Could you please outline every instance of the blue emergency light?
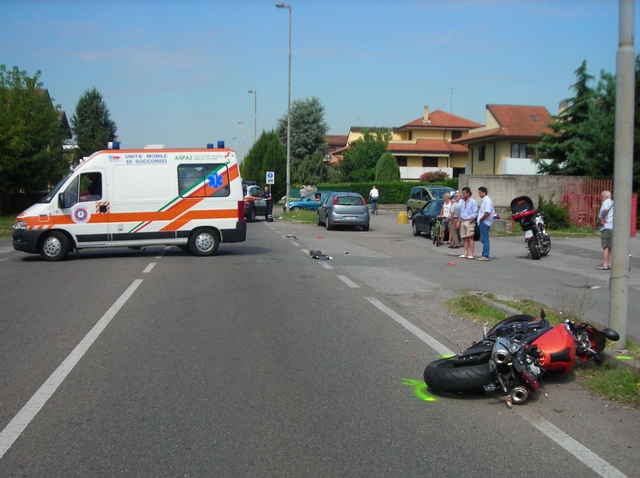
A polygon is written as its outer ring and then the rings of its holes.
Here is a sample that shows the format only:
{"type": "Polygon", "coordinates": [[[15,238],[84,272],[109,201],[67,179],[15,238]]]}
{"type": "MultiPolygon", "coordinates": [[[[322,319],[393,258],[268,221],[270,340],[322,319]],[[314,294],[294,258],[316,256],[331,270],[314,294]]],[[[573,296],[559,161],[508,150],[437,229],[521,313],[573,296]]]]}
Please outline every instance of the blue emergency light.
{"type": "Polygon", "coordinates": [[[223,141],[218,141],[217,143],[217,147],[220,149],[224,149],[225,147],[225,142],[223,141]]]}
{"type": "Polygon", "coordinates": [[[206,147],[208,148],[206,149],[214,149],[214,147],[213,143],[208,143],[206,147]]]}
{"type": "Polygon", "coordinates": [[[108,146],[107,144],[108,149],[113,150],[119,150],[120,148],[120,143],[116,141],[112,141],[114,142],[108,142],[108,146]]]}

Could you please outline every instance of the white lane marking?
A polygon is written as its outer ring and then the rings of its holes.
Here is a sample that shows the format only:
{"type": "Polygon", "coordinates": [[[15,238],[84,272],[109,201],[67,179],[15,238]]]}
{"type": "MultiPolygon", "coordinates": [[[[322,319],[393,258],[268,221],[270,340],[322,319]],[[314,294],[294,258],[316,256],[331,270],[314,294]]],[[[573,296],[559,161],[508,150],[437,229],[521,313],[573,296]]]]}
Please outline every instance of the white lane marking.
{"type": "Polygon", "coordinates": [[[307,249],[302,248],[301,251],[306,254],[308,254],[311,252],[307,249]]]}
{"type": "Polygon", "coordinates": [[[570,453],[583,463],[601,476],[608,478],[624,478],[627,476],[600,457],[542,417],[528,415],[516,409],[517,412],[528,422],[533,426],[570,453]]]}
{"type": "Polygon", "coordinates": [[[104,330],[122,307],[133,294],[143,281],[137,278],[129,287],[116,301],[79,343],[74,349],[2,431],[0,435],[0,460],[30,423],[57,389],[104,330]]]}
{"type": "Polygon", "coordinates": [[[360,286],[345,276],[341,275],[337,275],[337,277],[350,287],[353,288],[360,288],[360,286]]]}
{"type": "MultiPolygon", "coordinates": [[[[515,410],[526,420],[533,426],[574,456],[583,463],[601,476],[608,478],[625,478],[625,475],[587,448],[545,419],[539,416],[535,417],[529,416],[516,408],[515,410]]],[[[453,355],[453,352],[439,342],[386,306],[376,299],[371,297],[364,297],[371,303],[415,335],[441,355],[453,355]]]]}
{"type": "Polygon", "coordinates": [[[143,271],[143,273],[150,273],[157,263],[151,262],[143,271]]]}
{"type": "Polygon", "coordinates": [[[298,247],[302,247],[300,243],[299,245],[299,243],[295,241],[291,241],[292,244],[298,247]]]}
{"type": "Polygon", "coordinates": [[[441,355],[455,355],[452,351],[435,339],[417,327],[375,298],[371,297],[365,297],[370,303],[379,309],[412,333],[417,337],[424,342],[441,355]]]}
{"type": "Polygon", "coordinates": [[[333,269],[333,267],[327,263],[325,262],[319,261],[320,264],[326,269],[333,269]]]}
{"type": "Polygon", "coordinates": [[[163,250],[157,257],[156,255],[156,259],[161,259],[169,249],[171,249],[172,246],[165,246],[163,250]]]}
{"type": "Polygon", "coordinates": [[[278,230],[272,227],[272,228],[276,233],[281,234],[282,234],[281,231],[278,230]]]}

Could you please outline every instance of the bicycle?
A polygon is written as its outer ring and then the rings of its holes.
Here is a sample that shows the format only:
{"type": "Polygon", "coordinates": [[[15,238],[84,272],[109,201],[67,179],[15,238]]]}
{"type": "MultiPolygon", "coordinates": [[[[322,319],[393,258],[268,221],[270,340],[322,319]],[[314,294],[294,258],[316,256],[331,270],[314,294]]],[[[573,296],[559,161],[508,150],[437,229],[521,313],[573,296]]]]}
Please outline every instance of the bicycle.
{"type": "Polygon", "coordinates": [[[439,247],[442,242],[442,237],[441,239],[442,231],[442,224],[441,219],[440,217],[436,217],[435,222],[430,232],[431,237],[434,244],[438,247],[439,247]]]}
{"type": "Polygon", "coordinates": [[[378,215],[378,200],[373,201],[372,199],[371,210],[371,214],[378,215]]]}

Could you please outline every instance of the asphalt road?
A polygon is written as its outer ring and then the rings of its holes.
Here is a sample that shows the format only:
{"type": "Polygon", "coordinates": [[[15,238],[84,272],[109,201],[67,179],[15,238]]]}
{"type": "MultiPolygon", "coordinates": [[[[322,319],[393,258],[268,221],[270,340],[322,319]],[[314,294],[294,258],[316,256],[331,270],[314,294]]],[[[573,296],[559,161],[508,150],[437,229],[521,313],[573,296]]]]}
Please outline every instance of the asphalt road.
{"type": "MultiPolygon", "coordinates": [[[[553,297],[551,282],[559,289],[568,280],[606,286],[606,277],[598,279],[595,262],[581,274],[560,270],[560,259],[571,265],[576,245],[555,243],[552,256],[536,262],[517,256],[522,244],[515,240],[494,240],[495,262],[459,261],[448,248],[437,248],[426,238],[412,238],[409,226],[395,224],[396,213],[382,211],[368,232],[349,230],[326,231],[319,227],[279,222],[250,224],[246,243],[222,245],[216,258],[195,258],[174,248],[81,252],[80,257],[53,264],[11,250],[0,241],[0,455],[0,476],[59,477],[116,476],[457,476],[493,476],[497,473],[524,476],[635,476],[640,466],[637,437],[640,411],[589,396],[570,376],[549,378],[545,390],[525,405],[509,410],[499,396],[441,397],[426,394],[420,386],[423,367],[446,349],[458,350],[478,338],[479,327],[454,317],[439,302],[463,289],[488,290],[510,286],[508,291],[529,289],[529,298],[553,297]],[[314,248],[330,254],[332,261],[316,261],[307,253],[314,248]]],[[[597,258],[599,250],[586,248],[582,261],[597,258]]]]}

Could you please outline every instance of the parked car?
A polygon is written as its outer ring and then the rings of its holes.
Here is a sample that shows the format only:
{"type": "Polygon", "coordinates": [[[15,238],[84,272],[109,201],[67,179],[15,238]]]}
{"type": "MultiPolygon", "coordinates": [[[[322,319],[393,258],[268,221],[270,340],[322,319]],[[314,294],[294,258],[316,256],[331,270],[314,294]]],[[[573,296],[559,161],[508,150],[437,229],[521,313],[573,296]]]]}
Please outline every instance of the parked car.
{"type": "Polygon", "coordinates": [[[412,217],[412,230],[414,236],[418,236],[424,233],[431,236],[431,231],[434,224],[435,224],[436,218],[441,212],[444,201],[443,199],[435,199],[430,201],[418,212],[412,217]]]}
{"type": "Polygon", "coordinates": [[[305,210],[316,211],[319,207],[322,201],[330,192],[324,191],[311,193],[303,199],[292,201],[290,201],[290,211],[301,210],[305,210]]]}
{"type": "Polygon", "coordinates": [[[267,207],[264,198],[264,192],[260,187],[254,184],[243,184],[244,202],[244,217],[249,222],[254,222],[257,216],[263,216],[267,219],[267,207]]]}
{"type": "Polygon", "coordinates": [[[416,186],[410,190],[410,196],[406,204],[408,220],[411,220],[414,214],[421,210],[426,204],[428,202],[434,199],[443,199],[445,193],[449,192],[451,194],[456,192],[453,188],[441,186],[416,186]]]}
{"type": "Polygon", "coordinates": [[[318,217],[318,225],[325,225],[326,229],[330,230],[337,226],[361,226],[364,231],[368,231],[370,226],[370,217],[369,210],[365,198],[359,194],[350,192],[333,192],[326,196],[317,211],[318,217]]]}

